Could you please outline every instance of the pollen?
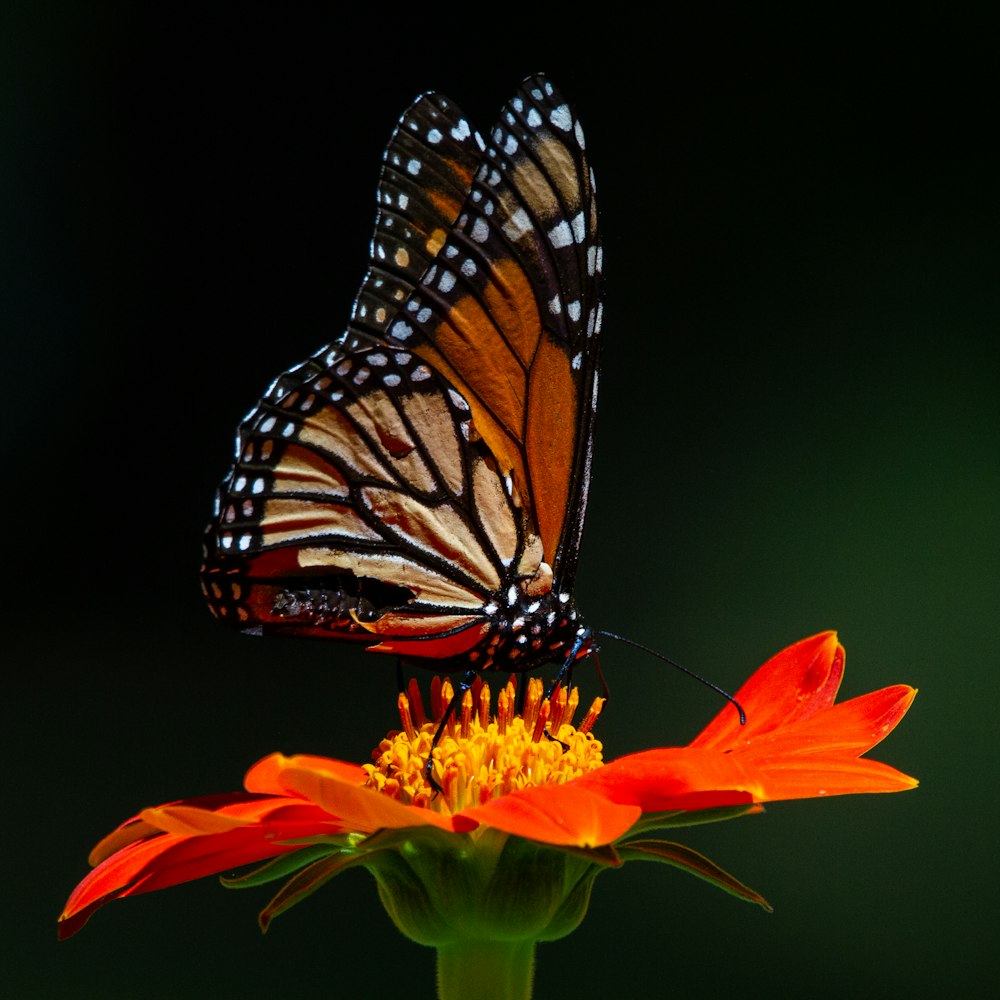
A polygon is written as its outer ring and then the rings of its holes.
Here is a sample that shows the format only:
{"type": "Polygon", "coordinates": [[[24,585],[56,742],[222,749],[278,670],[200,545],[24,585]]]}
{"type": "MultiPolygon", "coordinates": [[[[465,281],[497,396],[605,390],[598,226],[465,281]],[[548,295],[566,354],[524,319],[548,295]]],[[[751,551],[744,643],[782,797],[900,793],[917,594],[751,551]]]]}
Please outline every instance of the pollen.
{"type": "Polygon", "coordinates": [[[373,763],[365,766],[367,785],[404,803],[431,809],[449,815],[526,787],[566,782],[603,766],[602,745],[590,732],[604,705],[604,698],[597,698],[577,727],[571,723],[579,705],[579,690],[560,687],[551,700],[545,698],[541,679],[529,678],[519,714],[516,710],[517,693],[514,679],[501,688],[493,707],[490,685],[478,678],[448,719],[435,746],[434,738],[455,694],[450,680],[434,677],[431,686],[431,712],[427,715],[416,679],[398,696],[401,730],[390,732],[373,752],[373,763]],[[425,778],[428,753],[432,758],[433,784],[425,778]]]}

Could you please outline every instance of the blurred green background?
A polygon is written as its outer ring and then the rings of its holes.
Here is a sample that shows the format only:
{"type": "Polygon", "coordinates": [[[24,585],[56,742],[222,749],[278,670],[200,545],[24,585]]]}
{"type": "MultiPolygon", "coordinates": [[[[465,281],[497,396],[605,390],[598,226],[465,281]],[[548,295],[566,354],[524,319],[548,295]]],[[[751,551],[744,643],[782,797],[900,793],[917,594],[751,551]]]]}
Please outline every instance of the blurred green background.
{"type": "MultiPolygon", "coordinates": [[[[546,70],[580,111],[598,179],[608,277],[601,405],[592,498],[576,593],[589,623],[645,641],[732,690],[773,651],[817,630],[837,627],[848,652],[845,697],[901,681],[921,688],[911,715],[874,755],[922,779],[910,794],[777,804],[761,816],[694,831],[684,839],[763,893],[776,908],[770,917],[676,872],[635,865],[599,879],[588,920],[568,940],[540,947],[536,995],[705,997],[982,995],[996,937],[997,699],[998,296],[995,36],[983,8],[919,6],[879,18],[869,9],[655,15],[425,6],[344,14],[340,5],[210,4],[187,13],[156,4],[5,4],[0,35],[0,251],[3,255],[6,747],[4,984],[13,998],[184,998],[433,996],[433,953],[401,939],[381,910],[368,875],[351,871],[259,935],[254,918],[268,893],[227,893],[210,880],[108,906],[77,938],[56,946],[55,919],[98,837],[144,805],[237,787],[248,764],[275,748],[362,760],[393,720],[393,662],[333,643],[243,640],[209,619],[197,588],[200,535],[239,420],[272,377],[340,332],[365,266],[381,151],[399,113],[424,88],[449,93],[483,129],[527,73],[546,70]]],[[[601,659],[614,696],[599,731],[609,754],[688,741],[720,706],[712,693],[630,648],[607,644],[601,659]]]]}

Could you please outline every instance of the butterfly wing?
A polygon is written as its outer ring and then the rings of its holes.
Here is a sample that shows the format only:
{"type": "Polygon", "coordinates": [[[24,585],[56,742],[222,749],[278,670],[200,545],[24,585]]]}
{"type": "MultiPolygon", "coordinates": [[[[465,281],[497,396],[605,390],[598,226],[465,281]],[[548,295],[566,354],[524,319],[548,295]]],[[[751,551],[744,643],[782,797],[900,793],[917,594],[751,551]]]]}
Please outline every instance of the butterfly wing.
{"type": "Polygon", "coordinates": [[[532,77],[507,104],[490,135],[468,197],[440,253],[387,331],[390,342],[411,347],[460,389],[472,406],[474,423],[504,470],[508,470],[540,534],[544,556],[560,588],[572,589],[589,486],[592,433],[598,378],[598,348],[602,314],[600,291],[602,259],[592,170],[587,162],[582,128],[558,90],[544,77],[532,77]]]}
{"type": "Polygon", "coordinates": [[[377,195],[377,215],[371,246],[369,269],[355,301],[347,336],[359,332],[380,338],[402,304],[437,255],[469,191],[472,178],[482,156],[484,141],[453,102],[438,93],[427,93],[418,98],[401,117],[384,153],[377,195]]]}
{"type": "MultiPolygon", "coordinates": [[[[486,150],[451,101],[426,94],[404,115],[385,154],[371,264],[346,334],[303,364],[279,377],[239,429],[235,467],[220,489],[216,516],[208,530],[203,581],[214,614],[245,629],[353,638],[377,642],[376,649],[437,658],[482,658],[484,644],[495,651],[500,618],[509,626],[553,588],[571,585],[584,513],[596,379],[600,265],[592,178],[584,157],[582,131],[549,82],[533,77],[508,104],[486,150]]],[[[567,626],[558,606],[546,615],[548,628],[567,626]]],[[[531,641],[537,657],[553,657],[543,636],[531,641]]]]}

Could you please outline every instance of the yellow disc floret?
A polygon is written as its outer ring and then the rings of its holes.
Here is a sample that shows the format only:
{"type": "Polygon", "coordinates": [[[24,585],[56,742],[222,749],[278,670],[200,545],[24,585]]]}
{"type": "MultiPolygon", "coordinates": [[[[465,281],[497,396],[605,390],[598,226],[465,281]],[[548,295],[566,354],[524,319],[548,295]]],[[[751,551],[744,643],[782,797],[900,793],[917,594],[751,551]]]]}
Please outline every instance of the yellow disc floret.
{"type": "Polygon", "coordinates": [[[435,677],[431,686],[432,717],[427,718],[416,681],[412,681],[406,693],[399,694],[399,709],[403,729],[389,733],[373,753],[374,764],[365,765],[368,785],[407,804],[424,806],[449,815],[527,786],[565,782],[602,766],[602,745],[590,732],[603,706],[604,699],[596,699],[578,728],[571,723],[579,701],[578,690],[559,689],[551,701],[544,698],[541,680],[529,678],[521,714],[515,714],[516,691],[512,680],[498,694],[495,714],[491,714],[491,692],[488,684],[479,680],[464,695],[459,709],[452,712],[435,747],[434,738],[454,696],[451,681],[435,677]],[[437,789],[425,779],[428,754],[433,758],[432,773],[437,789]]]}

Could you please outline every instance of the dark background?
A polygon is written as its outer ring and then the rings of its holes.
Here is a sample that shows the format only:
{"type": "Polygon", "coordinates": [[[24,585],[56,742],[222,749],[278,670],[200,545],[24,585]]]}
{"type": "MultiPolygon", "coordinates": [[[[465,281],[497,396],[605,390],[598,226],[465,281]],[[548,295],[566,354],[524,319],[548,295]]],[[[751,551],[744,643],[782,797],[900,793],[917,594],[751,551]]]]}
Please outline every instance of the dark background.
{"type": "MultiPolygon", "coordinates": [[[[285,916],[262,939],[253,921],[268,892],[225,893],[211,879],[107,907],[78,938],[56,946],[55,919],[98,837],[143,805],[237,787],[248,764],[275,748],[362,760],[393,720],[393,663],[338,644],[244,640],[209,619],[196,585],[200,535],[239,420],[273,376],[340,333],[365,266],[381,151],[399,113],[424,88],[448,92],[484,130],[523,76],[545,69],[580,111],[598,178],[608,273],[602,394],[591,506],[577,593],[588,622],[645,641],[731,689],[771,653],[800,637],[835,626],[849,651],[845,697],[901,681],[922,689],[909,717],[874,755],[922,779],[909,794],[776,804],[763,814],[682,837],[769,897],[770,917],[676,872],[635,865],[599,879],[588,919],[569,939],[539,948],[536,995],[715,997],[974,994],[995,964],[997,654],[997,205],[995,33],[975,8],[915,6],[896,18],[836,7],[802,13],[623,16],[500,5],[384,7],[346,16],[336,6],[212,5],[185,14],[160,4],[6,5],[0,93],[0,251],[3,255],[5,686],[5,984],[17,998],[197,998],[433,995],[433,953],[401,938],[381,910],[369,875],[352,871],[285,916]]],[[[688,741],[720,706],[711,693],[632,649],[609,644],[601,657],[614,697],[600,730],[608,755],[688,741]]]]}

